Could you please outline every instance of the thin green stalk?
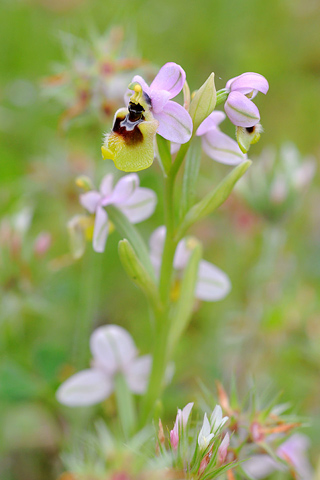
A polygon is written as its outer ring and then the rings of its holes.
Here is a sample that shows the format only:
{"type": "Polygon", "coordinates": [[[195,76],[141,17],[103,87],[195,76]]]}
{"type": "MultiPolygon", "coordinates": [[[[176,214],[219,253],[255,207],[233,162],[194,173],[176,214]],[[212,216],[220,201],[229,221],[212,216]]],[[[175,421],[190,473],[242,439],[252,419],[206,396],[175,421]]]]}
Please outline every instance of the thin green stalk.
{"type": "Polygon", "coordinates": [[[164,306],[163,313],[155,312],[156,324],[156,338],[153,357],[153,362],[148,389],[143,400],[141,412],[140,427],[144,425],[148,419],[154,407],[155,403],[161,394],[164,384],[164,380],[168,358],[168,338],[170,326],[169,319],[170,295],[174,256],[177,244],[175,240],[174,193],[175,179],[189,146],[190,143],[182,145],[172,166],[165,178],[164,208],[165,214],[166,236],[165,240],[160,274],[159,289],[160,298],[164,306]]]}

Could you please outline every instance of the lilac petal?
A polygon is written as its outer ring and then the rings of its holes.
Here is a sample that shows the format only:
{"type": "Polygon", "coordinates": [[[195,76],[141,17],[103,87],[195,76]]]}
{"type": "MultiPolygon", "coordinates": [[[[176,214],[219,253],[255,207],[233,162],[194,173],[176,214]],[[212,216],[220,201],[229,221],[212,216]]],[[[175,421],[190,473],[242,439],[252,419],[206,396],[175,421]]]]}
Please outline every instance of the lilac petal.
{"type": "Polygon", "coordinates": [[[124,329],[116,325],[108,325],[106,326],[100,327],[93,332],[90,339],[90,348],[94,358],[94,365],[104,369],[104,370],[110,374],[114,374],[118,371],[124,371],[134,360],[137,354],[137,350],[130,334],[124,329]]]}
{"type": "Polygon", "coordinates": [[[87,369],[79,372],[69,378],[61,385],[57,391],[56,396],[59,402],[68,406],[89,406],[100,402],[109,396],[113,389],[112,379],[102,371],[94,368],[92,369],[87,369]]]}
{"type": "MultiPolygon", "coordinates": [[[[273,471],[281,469],[279,464],[269,456],[265,454],[259,454],[253,456],[248,460],[243,463],[242,467],[246,474],[251,478],[259,480],[269,476],[273,471]]],[[[281,465],[283,470],[285,467],[281,465]]]]}
{"type": "Polygon", "coordinates": [[[94,227],[93,240],[93,248],[96,252],[101,253],[104,251],[105,246],[108,235],[109,224],[108,221],[108,217],[107,213],[103,207],[99,206],[97,209],[96,214],[94,227]]]}
{"type": "Polygon", "coordinates": [[[246,96],[239,92],[235,91],[230,93],[226,102],[224,106],[225,111],[232,123],[237,126],[246,127],[250,127],[254,125],[259,122],[260,118],[259,111],[255,104],[249,100],[246,96]]]}
{"type": "Polygon", "coordinates": [[[171,142],[170,147],[170,151],[171,155],[172,155],[176,154],[179,150],[181,146],[181,144],[173,142],[171,142]]]}
{"type": "MultiPolygon", "coordinates": [[[[265,94],[268,92],[269,86],[268,82],[265,77],[259,74],[251,72],[248,72],[234,78],[227,88],[228,88],[232,91],[230,92],[237,91],[241,93],[247,94],[254,90],[260,91],[265,94]]],[[[229,81],[227,84],[228,85],[229,81]]]]}
{"type": "Polygon", "coordinates": [[[170,98],[174,98],[182,89],[186,79],[186,75],[182,67],[177,64],[172,62],[168,62],[162,67],[153,81],[150,87],[153,90],[167,90],[170,94],[170,98]]]}
{"type": "Polygon", "coordinates": [[[80,204],[87,210],[91,213],[95,213],[96,210],[98,206],[99,200],[100,202],[101,197],[100,193],[96,191],[90,191],[80,195],[80,204]]]}
{"type": "Polygon", "coordinates": [[[201,260],[199,265],[198,276],[195,294],[196,298],[207,301],[217,301],[222,299],[230,292],[231,286],[230,281],[228,277],[224,272],[214,265],[206,261],[201,260]]]}
{"type": "Polygon", "coordinates": [[[101,182],[100,187],[100,192],[103,197],[111,195],[112,191],[113,181],[113,175],[111,174],[107,174],[109,175],[104,176],[101,182]]]}
{"type": "Polygon", "coordinates": [[[154,114],[156,113],[160,113],[169,100],[170,98],[170,93],[164,90],[156,90],[152,91],[151,96],[152,110],[154,114]]]}
{"type": "Polygon", "coordinates": [[[187,245],[187,239],[182,239],[179,243],[176,250],[174,258],[174,268],[177,270],[181,270],[185,268],[186,267],[192,251],[187,245]]]}
{"type": "Polygon", "coordinates": [[[196,134],[197,136],[201,136],[213,129],[216,129],[221,122],[226,118],[226,116],[223,112],[219,111],[214,111],[201,123],[197,130],[196,134]]]}
{"type": "Polygon", "coordinates": [[[172,101],[168,101],[164,108],[162,112],[153,115],[159,122],[159,126],[157,132],[158,133],[165,138],[170,141],[182,144],[188,142],[191,137],[193,125],[192,120],[188,112],[182,106],[177,103],[172,101]]]}
{"type": "Polygon", "coordinates": [[[108,201],[108,203],[119,204],[125,203],[135,191],[139,184],[139,178],[136,173],[132,173],[121,178],[116,185],[111,196],[108,201]]]}
{"type": "Polygon", "coordinates": [[[155,193],[150,189],[141,187],[136,189],[134,193],[130,196],[128,200],[119,206],[120,210],[127,216],[131,223],[138,223],[150,217],[154,212],[157,202],[157,198],[155,193]]]}
{"type": "Polygon", "coordinates": [[[242,162],[246,158],[246,154],[242,153],[236,141],[232,139],[227,135],[223,133],[217,129],[208,131],[205,136],[202,137],[202,147],[205,152],[208,156],[214,160],[224,164],[231,165],[236,165],[242,162]]]}
{"type": "Polygon", "coordinates": [[[146,391],[152,364],[152,359],[151,355],[145,355],[136,359],[127,366],[125,373],[127,382],[130,389],[133,393],[142,394],[146,391]]]}

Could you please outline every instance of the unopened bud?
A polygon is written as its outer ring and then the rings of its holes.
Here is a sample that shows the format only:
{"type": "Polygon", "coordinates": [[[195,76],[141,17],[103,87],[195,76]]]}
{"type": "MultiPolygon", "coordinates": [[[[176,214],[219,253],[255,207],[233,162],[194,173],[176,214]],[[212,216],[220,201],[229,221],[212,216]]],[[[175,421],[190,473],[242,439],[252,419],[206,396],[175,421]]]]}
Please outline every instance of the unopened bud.
{"type": "Polygon", "coordinates": [[[254,144],[258,142],[263,131],[263,129],[260,123],[257,123],[256,125],[249,127],[236,127],[236,136],[238,144],[240,148],[243,153],[247,153],[249,149],[251,144],[254,144]]]}
{"type": "Polygon", "coordinates": [[[85,191],[90,191],[94,189],[94,187],[90,178],[84,175],[82,176],[77,177],[75,182],[77,186],[85,191]]]}
{"type": "Polygon", "coordinates": [[[211,74],[204,84],[195,93],[192,97],[189,112],[191,117],[193,121],[193,130],[195,133],[199,126],[213,111],[215,107],[216,103],[216,92],[214,80],[214,73],[211,74]]]}
{"type": "Polygon", "coordinates": [[[34,253],[37,257],[41,257],[44,256],[49,249],[51,245],[51,239],[52,241],[51,234],[48,232],[41,232],[37,237],[34,243],[34,253]]]}

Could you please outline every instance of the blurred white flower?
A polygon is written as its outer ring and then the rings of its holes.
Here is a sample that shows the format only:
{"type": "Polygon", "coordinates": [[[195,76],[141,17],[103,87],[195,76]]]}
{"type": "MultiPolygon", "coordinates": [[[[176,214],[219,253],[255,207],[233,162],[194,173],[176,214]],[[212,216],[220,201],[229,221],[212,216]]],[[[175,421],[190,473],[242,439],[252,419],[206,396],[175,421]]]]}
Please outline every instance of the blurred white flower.
{"type": "MultiPolygon", "coordinates": [[[[201,300],[210,301],[217,301],[223,299],[229,292],[231,288],[230,280],[224,272],[214,265],[202,259],[199,264],[198,277],[195,292],[195,297],[201,300]]],[[[156,275],[159,276],[166,232],[166,228],[163,225],[154,231],[150,238],[150,258],[155,270],[156,275]]],[[[184,238],[179,243],[176,250],[174,260],[174,267],[177,272],[181,272],[186,267],[192,251],[192,239],[184,238]]]]}
{"type": "Polygon", "coordinates": [[[90,347],[93,357],[92,368],[81,371],[72,376],[63,383],[57,391],[56,395],[59,402],[69,406],[87,406],[100,402],[108,397],[112,392],[114,388],[114,376],[118,373],[122,373],[126,380],[129,388],[133,393],[142,394],[146,389],[150,371],[152,359],[150,355],[145,355],[138,358],[138,352],[131,336],[125,329],[116,325],[108,325],[96,329],[91,336],[90,343],[90,347]]]}
{"type": "Polygon", "coordinates": [[[222,409],[220,405],[216,405],[211,415],[210,420],[210,424],[213,431],[215,433],[224,426],[224,424],[228,421],[229,417],[228,416],[222,417],[222,409]]]}

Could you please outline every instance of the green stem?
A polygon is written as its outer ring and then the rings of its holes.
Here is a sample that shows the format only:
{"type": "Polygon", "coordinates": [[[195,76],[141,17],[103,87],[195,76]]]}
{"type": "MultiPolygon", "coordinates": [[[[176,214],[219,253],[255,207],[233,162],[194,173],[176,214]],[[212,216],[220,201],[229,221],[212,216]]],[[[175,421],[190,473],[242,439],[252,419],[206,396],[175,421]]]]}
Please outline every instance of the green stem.
{"type": "Polygon", "coordinates": [[[183,161],[191,142],[181,146],[176,158],[165,179],[164,210],[165,214],[166,236],[165,240],[160,274],[159,289],[160,298],[164,306],[164,312],[154,312],[156,320],[156,338],[153,356],[153,361],[151,374],[147,392],[143,400],[141,412],[140,428],[146,423],[153,409],[156,402],[160,396],[164,386],[164,381],[167,363],[168,363],[168,339],[170,327],[169,319],[170,299],[170,295],[174,256],[177,244],[175,236],[174,197],[175,178],[183,161]]]}
{"type": "Polygon", "coordinates": [[[128,386],[124,375],[120,373],[115,376],[115,391],[116,395],[117,407],[122,427],[126,440],[128,440],[135,431],[136,423],[136,414],[135,407],[132,394],[128,386]]]}

